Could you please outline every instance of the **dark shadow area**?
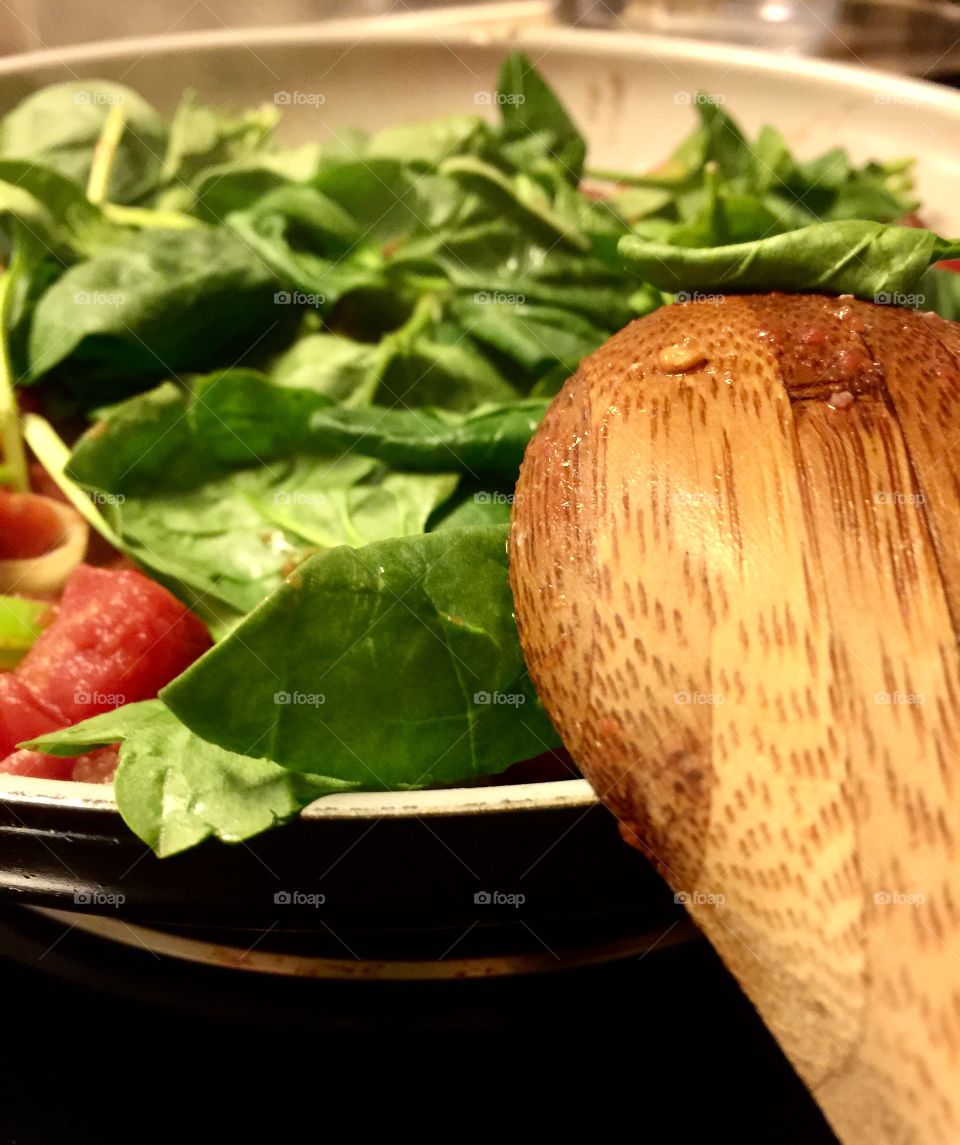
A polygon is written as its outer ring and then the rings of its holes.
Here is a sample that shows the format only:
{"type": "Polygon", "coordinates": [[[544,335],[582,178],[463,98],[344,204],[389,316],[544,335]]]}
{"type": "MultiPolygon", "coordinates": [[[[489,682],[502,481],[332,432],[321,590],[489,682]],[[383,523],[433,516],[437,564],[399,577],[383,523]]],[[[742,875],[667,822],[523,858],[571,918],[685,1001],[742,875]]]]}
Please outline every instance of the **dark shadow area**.
{"type": "Polygon", "coordinates": [[[472,1134],[489,1125],[508,1135],[567,1131],[584,1122],[592,1133],[626,1132],[641,1142],[737,1141],[747,1145],[828,1145],[835,1140],[763,1026],[707,945],[701,941],[604,966],[522,978],[444,983],[338,983],[265,979],[237,972],[162,963],[144,951],[113,957],[98,942],[71,931],[43,961],[5,925],[4,948],[24,961],[1,960],[3,1003],[1,1139],[14,1145],[105,1145],[110,1142],[283,1141],[319,1139],[356,1121],[361,1139],[373,1132],[472,1134]],[[115,993],[92,989],[84,980],[100,946],[98,969],[111,968],[115,993]]]}

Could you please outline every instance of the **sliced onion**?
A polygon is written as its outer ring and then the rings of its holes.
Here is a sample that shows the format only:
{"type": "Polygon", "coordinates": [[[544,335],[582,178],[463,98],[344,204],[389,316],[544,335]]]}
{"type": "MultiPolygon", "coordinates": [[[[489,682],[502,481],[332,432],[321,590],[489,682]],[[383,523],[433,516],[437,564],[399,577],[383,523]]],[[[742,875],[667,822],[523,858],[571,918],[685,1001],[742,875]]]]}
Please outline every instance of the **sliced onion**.
{"type": "MultiPolygon", "coordinates": [[[[6,494],[8,506],[15,497],[22,509],[27,498],[36,503],[34,507],[48,519],[53,516],[59,526],[59,534],[53,545],[38,555],[18,557],[0,558],[0,593],[15,593],[40,596],[56,595],[61,591],[69,575],[82,561],[86,552],[89,532],[89,526],[71,506],[48,497],[26,494],[6,494]]],[[[17,537],[8,534],[3,548],[7,551],[16,551],[17,537]]],[[[0,513],[0,529],[9,530],[12,522],[3,520],[0,513]]],[[[29,539],[24,537],[24,550],[30,551],[29,539]]]]}

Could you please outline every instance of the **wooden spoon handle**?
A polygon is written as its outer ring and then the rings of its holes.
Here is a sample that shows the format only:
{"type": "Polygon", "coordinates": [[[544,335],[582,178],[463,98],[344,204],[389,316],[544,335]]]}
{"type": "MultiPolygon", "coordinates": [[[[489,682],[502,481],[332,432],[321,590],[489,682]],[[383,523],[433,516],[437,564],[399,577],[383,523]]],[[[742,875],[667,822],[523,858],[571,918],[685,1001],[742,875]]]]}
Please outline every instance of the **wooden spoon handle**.
{"type": "Polygon", "coordinates": [[[858,303],[763,296],[670,307],[629,327],[587,361],[556,402],[527,453],[515,507],[511,565],[521,635],[534,679],[571,752],[619,819],[624,836],[651,856],[730,967],[847,1145],[960,1143],[960,736],[957,620],[960,615],[960,366],[960,343],[949,323],[858,303]]]}

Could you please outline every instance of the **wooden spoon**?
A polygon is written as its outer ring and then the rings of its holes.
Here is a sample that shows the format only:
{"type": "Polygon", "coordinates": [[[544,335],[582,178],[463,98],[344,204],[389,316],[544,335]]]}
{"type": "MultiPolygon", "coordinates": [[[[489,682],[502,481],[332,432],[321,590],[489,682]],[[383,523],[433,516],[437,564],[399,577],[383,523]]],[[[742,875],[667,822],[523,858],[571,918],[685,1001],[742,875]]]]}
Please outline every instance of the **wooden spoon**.
{"type": "Polygon", "coordinates": [[[960,670],[960,327],[929,315],[820,295],[722,297],[668,306],[626,328],[585,361],[556,400],[527,450],[512,518],[511,575],[522,642],[534,681],[565,742],[629,840],[652,858],[745,989],[842,1140],[849,1145],[960,1143],[960,670]]]}

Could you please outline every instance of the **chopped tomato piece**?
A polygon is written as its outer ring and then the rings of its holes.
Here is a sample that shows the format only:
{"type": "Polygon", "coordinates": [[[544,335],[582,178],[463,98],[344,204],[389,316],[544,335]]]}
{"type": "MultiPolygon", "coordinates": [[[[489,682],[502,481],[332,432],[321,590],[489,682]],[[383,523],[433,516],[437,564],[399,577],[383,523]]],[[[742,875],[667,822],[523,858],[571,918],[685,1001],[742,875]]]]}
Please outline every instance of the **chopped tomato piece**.
{"type": "Polygon", "coordinates": [[[63,758],[24,749],[13,752],[0,761],[0,773],[20,775],[62,780],[71,778],[76,760],[72,758],[63,758]]]}
{"type": "Polygon", "coordinates": [[[58,757],[26,749],[17,750],[0,761],[0,773],[20,775],[59,780],[70,779],[80,782],[106,784],[112,781],[118,765],[118,745],[112,745],[74,757],[58,757]]]}
{"type": "Polygon", "coordinates": [[[210,646],[211,640],[202,622],[167,590],[136,571],[99,569],[81,565],[70,575],[56,616],[13,672],[0,673],[0,772],[84,779],[89,782],[108,782],[116,765],[116,749],[103,749],[66,762],[41,753],[15,750],[17,744],[131,702],[154,698],[160,689],[192,663],[210,646]]]}
{"type": "Polygon", "coordinates": [[[47,498],[28,493],[14,493],[0,488],[0,559],[7,560],[40,557],[54,549],[62,542],[64,531],[63,522],[47,498]]]}
{"type": "Polygon", "coordinates": [[[56,621],[41,635],[16,670],[20,680],[61,716],[63,726],[128,703],[155,697],[160,689],[192,663],[212,644],[202,622],[165,589],[137,571],[99,569],[84,565],[77,568],[67,582],[56,621]]]}
{"type": "Polygon", "coordinates": [[[75,758],[71,761],[74,766],[70,777],[75,781],[93,783],[109,783],[113,780],[119,761],[119,748],[116,744],[105,747],[75,758]]]}
{"type": "Polygon", "coordinates": [[[57,713],[44,706],[32,692],[18,678],[14,671],[0,674],[0,759],[14,751],[17,744],[63,726],[64,722],[57,713]]]}

